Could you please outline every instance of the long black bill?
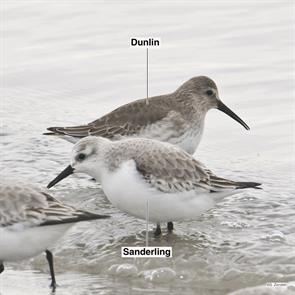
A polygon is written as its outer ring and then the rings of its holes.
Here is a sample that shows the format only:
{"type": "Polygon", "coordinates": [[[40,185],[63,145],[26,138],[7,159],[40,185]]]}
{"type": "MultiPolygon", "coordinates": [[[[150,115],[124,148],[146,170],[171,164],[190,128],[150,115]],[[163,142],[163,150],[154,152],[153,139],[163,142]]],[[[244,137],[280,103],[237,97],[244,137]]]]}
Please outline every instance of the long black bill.
{"type": "Polygon", "coordinates": [[[74,168],[70,165],[68,166],[54,179],[50,182],[47,186],[48,189],[52,187],[63,179],[72,174],[73,174],[74,170],[74,168]]]}
{"type": "Polygon", "coordinates": [[[249,126],[239,117],[230,109],[222,102],[220,101],[218,101],[218,105],[217,108],[221,111],[225,113],[232,118],[241,124],[245,129],[250,130],[249,126]]]}

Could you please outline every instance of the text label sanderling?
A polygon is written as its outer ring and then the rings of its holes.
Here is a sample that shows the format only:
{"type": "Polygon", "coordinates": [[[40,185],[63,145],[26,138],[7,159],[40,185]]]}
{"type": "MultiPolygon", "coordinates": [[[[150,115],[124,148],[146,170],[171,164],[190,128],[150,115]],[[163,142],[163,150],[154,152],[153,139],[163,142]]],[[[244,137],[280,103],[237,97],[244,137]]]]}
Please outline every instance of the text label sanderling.
{"type": "Polygon", "coordinates": [[[172,247],[121,247],[121,257],[126,257],[130,258],[134,257],[143,258],[171,258],[172,256],[172,247]]]}

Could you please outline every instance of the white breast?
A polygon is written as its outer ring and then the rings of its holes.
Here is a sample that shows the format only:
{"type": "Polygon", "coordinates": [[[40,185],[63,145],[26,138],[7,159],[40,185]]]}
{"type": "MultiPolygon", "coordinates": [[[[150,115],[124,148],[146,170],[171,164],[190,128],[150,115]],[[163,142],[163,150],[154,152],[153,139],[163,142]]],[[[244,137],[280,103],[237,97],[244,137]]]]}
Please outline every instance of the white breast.
{"type": "Polygon", "coordinates": [[[15,261],[30,258],[35,256],[46,250],[50,246],[55,243],[58,239],[62,237],[65,232],[73,225],[71,224],[59,224],[61,225],[40,226],[28,228],[17,230],[10,230],[6,228],[0,228],[0,261],[15,261]]]}
{"type": "Polygon", "coordinates": [[[176,140],[171,140],[170,143],[177,145],[191,155],[194,154],[201,140],[203,132],[203,128],[199,129],[191,129],[187,131],[184,135],[179,138],[174,139],[176,140]]]}
{"type": "Polygon", "coordinates": [[[146,219],[146,212],[147,200],[149,204],[150,221],[157,222],[162,222],[192,219],[197,219],[201,214],[215,205],[216,199],[211,198],[209,193],[201,189],[198,191],[189,191],[181,193],[164,193],[150,186],[142,177],[136,169],[134,160],[129,160],[122,165],[119,169],[114,172],[108,173],[104,173],[101,180],[102,187],[107,197],[113,205],[125,212],[138,218],[142,219],[146,219]]]}
{"type": "Polygon", "coordinates": [[[166,124],[161,124],[161,122],[158,122],[147,127],[139,133],[136,137],[148,138],[170,143],[178,146],[190,154],[193,154],[196,150],[201,140],[203,132],[203,124],[195,125],[189,125],[183,130],[179,131],[174,129],[173,127],[166,124]]]}

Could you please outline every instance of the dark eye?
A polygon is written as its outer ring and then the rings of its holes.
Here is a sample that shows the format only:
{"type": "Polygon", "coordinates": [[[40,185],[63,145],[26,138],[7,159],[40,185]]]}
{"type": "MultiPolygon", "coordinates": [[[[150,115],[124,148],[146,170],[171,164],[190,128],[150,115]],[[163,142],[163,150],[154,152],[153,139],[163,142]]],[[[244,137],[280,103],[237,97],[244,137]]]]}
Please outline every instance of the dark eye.
{"type": "Polygon", "coordinates": [[[213,91],[211,90],[207,90],[206,93],[208,96],[212,96],[213,95],[213,91]]]}
{"type": "Polygon", "coordinates": [[[86,157],[87,156],[83,153],[79,153],[81,154],[78,154],[78,160],[81,161],[85,159],[86,157]]]}

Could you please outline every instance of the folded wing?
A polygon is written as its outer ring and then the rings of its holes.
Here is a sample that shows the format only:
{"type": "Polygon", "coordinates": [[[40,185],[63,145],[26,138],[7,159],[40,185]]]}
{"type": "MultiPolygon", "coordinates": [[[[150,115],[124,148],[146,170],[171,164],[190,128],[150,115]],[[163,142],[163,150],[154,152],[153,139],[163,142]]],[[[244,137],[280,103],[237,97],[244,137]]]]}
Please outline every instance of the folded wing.
{"type": "Polygon", "coordinates": [[[163,148],[157,150],[157,153],[144,153],[135,159],[137,170],[148,183],[159,190],[168,193],[202,189],[209,192],[217,192],[225,190],[231,190],[247,188],[256,188],[261,184],[254,182],[241,182],[233,181],[219,177],[214,174],[209,170],[204,167],[204,165],[185,152],[177,148],[171,148],[171,145],[169,149],[163,148]]]}
{"type": "Polygon", "coordinates": [[[171,109],[164,101],[162,104],[156,103],[161,96],[150,99],[148,105],[145,99],[138,100],[122,106],[118,108],[106,115],[86,125],[67,127],[50,127],[46,129],[52,132],[44,133],[46,135],[64,135],[79,138],[85,137],[90,135],[106,137],[107,138],[112,139],[119,136],[129,136],[135,134],[147,125],[163,119],[171,109]]]}
{"type": "Polygon", "coordinates": [[[20,185],[10,185],[0,184],[0,227],[6,227],[18,224],[27,227],[68,223],[94,219],[107,218],[108,216],[96,214],[81,210],[78,210],[71,206],[66,205],[60,202],[48,194],[34,187],[22,184],[20,185]]]}

